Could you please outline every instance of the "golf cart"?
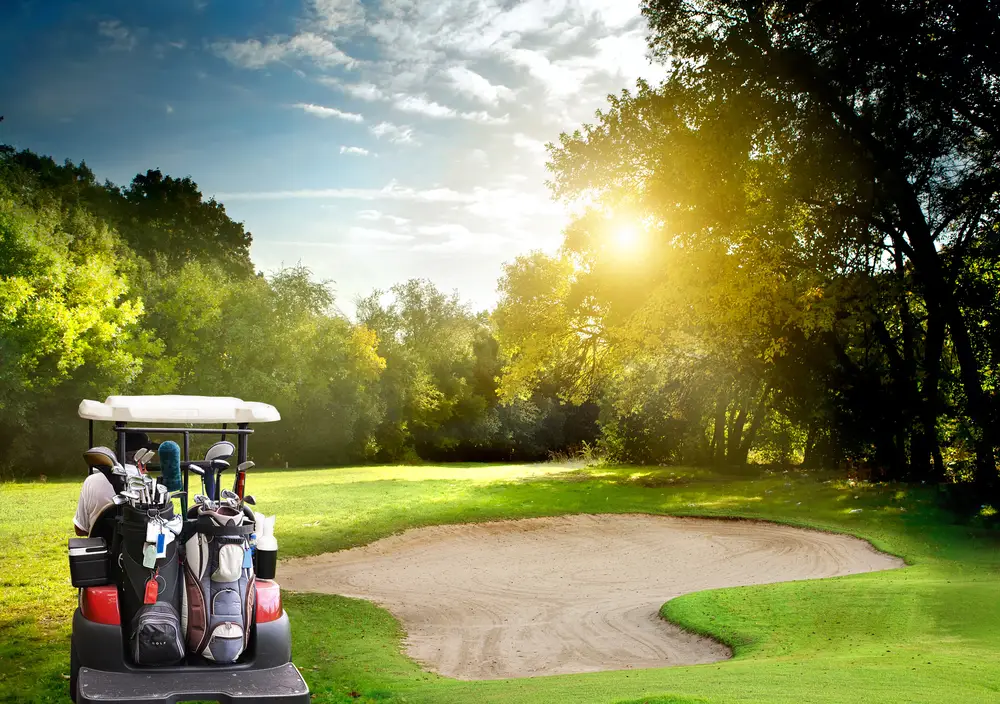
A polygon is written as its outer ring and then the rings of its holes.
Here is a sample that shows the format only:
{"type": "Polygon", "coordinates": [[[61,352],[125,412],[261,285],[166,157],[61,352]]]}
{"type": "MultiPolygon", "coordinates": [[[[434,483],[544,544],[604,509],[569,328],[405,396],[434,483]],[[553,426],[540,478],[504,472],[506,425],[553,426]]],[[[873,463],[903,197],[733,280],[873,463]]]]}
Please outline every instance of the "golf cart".
{"type": "Polygon", "coordinates": [[[77,704],[96,702],[174,704],[178,702],[204,700],[235,704],[307,704],[310,690],[292,661],[290,627],[274,577],[277,543],[266,543],[257,533],[273,531],[273,520],[253,511],[256,500],[245,493],[250,423],[280,421],[274,406],[222,397],[182,396],[109,396],[105,402],[82,400],[78,414],[89,421],[89,448],[84,457],[91,471],[104,473],[116,493],[111,503],[96,513],[88,537],[71,539],[69,547],[72,584],[80,590],[72,625],[70,695],[77,704]],[[151,463],[156,451],[133,447],[146,433],[177,437],[181,443],[164,442],[160,445],[158,470],[151,463]],[[191,435],[214,435],[219,437],[202,459],[191,458],[191,435]],[[94,424],[101,421],[113,424],[114,450],[95,444],[94,424]],[[233,452],[237,454],[232,491],[221,486],[233,452]]]}

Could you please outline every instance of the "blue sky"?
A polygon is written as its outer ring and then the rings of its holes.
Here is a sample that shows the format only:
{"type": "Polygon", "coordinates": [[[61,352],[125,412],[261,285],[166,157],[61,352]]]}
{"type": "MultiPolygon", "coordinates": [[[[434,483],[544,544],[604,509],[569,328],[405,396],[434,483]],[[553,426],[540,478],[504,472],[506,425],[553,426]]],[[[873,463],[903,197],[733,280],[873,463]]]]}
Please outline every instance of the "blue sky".
{"type": "Polygon", "coordinates": [[[608,94],[633,85],[638,77],[656,80],[664,71],[646,60],[645,27],[634,0],[135,0],[6,0],[0,24],[0,141],[88,164],[99,176],[123,184],[148,167],[192,178],[253,233],[252,259],[264,272],[302,262],[319,278],[332,280],[341,306],[350,312],[354,297],[415,277],[428,278],[446,290],[456,289],[478,309],[493,305],[502,263],[530,250],[558,248],[566,216],[545,187],[545,143],[591,119],[608,94]]]}

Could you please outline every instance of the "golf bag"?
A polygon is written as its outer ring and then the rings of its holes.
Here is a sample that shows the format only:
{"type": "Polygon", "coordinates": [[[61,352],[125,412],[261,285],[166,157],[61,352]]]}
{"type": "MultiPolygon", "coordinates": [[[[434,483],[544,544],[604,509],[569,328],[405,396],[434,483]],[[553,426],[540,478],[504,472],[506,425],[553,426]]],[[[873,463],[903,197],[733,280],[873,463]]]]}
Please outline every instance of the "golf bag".
{"type": "Polygon", "coordinates": [[[178,541],[172,540],[164,545],[164,556],[144,563],[144,551],[152,544],[155,553],[155,544],[147,541],[150,522],[156,526],[163,525],[173,517],[173,507],[169,504],[159,509],[142,510],[126,504],[121,507],[121,522],[117,537],[120,542],[119,550],[112,553],[121,555],[117,566],[119,573],[121,622],[128,625],[127,638],[129,651],[136,665],[172,665],[183,659],[185,653],[179,612],[182,576],[178,552],[178,541]]]}
{"type": "Polygon", "coordinates": [[[184,578],[185,582],[182,610],[183,623],[189,652],[218,663],[235,663],[248,645],[255,606],[255,579],[250,550],[250,537],[254,530],[253,521],[243,511],[225,506],[210,508],[199,506],[192,510],[197,516],[194,532],[185,544],[184,578]]]}

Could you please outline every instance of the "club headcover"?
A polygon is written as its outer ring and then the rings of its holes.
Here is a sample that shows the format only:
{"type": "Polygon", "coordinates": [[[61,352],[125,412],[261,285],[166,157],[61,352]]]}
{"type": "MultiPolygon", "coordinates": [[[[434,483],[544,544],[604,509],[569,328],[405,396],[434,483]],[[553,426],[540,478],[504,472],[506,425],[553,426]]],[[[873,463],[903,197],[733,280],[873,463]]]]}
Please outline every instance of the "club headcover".
{"type": "Polygon", "coordinates": [[[161,443],[158,450],[162,481],[165,486],[172,492],[181,490],[183,486],[180,465],[180,449],[176,442],[170,441],[166,441],[161,443]]]}

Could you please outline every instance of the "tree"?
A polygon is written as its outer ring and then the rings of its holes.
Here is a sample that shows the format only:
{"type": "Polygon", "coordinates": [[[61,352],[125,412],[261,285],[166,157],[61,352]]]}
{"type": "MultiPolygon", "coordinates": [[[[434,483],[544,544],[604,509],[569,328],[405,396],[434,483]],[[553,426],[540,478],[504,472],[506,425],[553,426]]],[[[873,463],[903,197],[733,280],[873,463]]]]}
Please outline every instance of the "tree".
{"type": "Polygon", "coordinates": [[[919,293],[919,310],[913,310],[911,301],[898,299],[899,342],[872,305],[873,324],[891,360],[895,343],[905,351],[893,372],[899,387],[909,387],[920,422],[913,463],[925,465],[936,444],[932,426],[940,410],[939,387],[944,328],[956,359],[964,411],[971,422],[976,454],[975,481],[991,490],[998,480],[992,438],[996,420],[972,332],[974,328],[954,285],[971,243],[988,236],[996,222],[1000,104],[993,88],[1000,77],[1000,59],[994,49],[1000,18],[990,3],[908,2],[724,2],[693,0],[644,0],[643,11],[652,26],[651,46],[657,55],[673,61],[668,91],[713,106],[712,111],[739,108],[746,117],[732,121],[755,154],[789,166],[782,181],[768,183],[755,177],[762,194],[805,205],[818,225],[826,251],[845,244],[858,253],[873,248],[885,256],[874,267],[912,280],[919,293]]]}
{"type": "Polygon", "coordinates": [[[0,180],[0,467],[18,464],[24,467],[38,466],[37,458],[44,454],[49,462],[64,460],[71,448],[50,444],[76,408],[54,401],[96,389],[124,389],[136,376],[142,364],[130,345],[131,328],[143,313],[142,302],[129,293],[127,280],[115,256],[115,236],[105,225],[78,208],[63,210],[54,204],[29,204],[0,180]]]}
{"type": "Polygon", "coordinates": [[[241,224],[230,219],[223,205],[212,199],[205,201],[196,183],[189,178],[178,179],[163,175],[159,170],[149,170],[144,174],[137,175],[128,188],[122,190],[122,195],[128,206],[119,226],[128,244],[140,255],[150,258],[160,255],[169,263],[177,264],[195,259],[203,261],[211,260],[220,263],[228,273],[244,276],[254,273],[248,252],[253,238],[241,224]]]}

